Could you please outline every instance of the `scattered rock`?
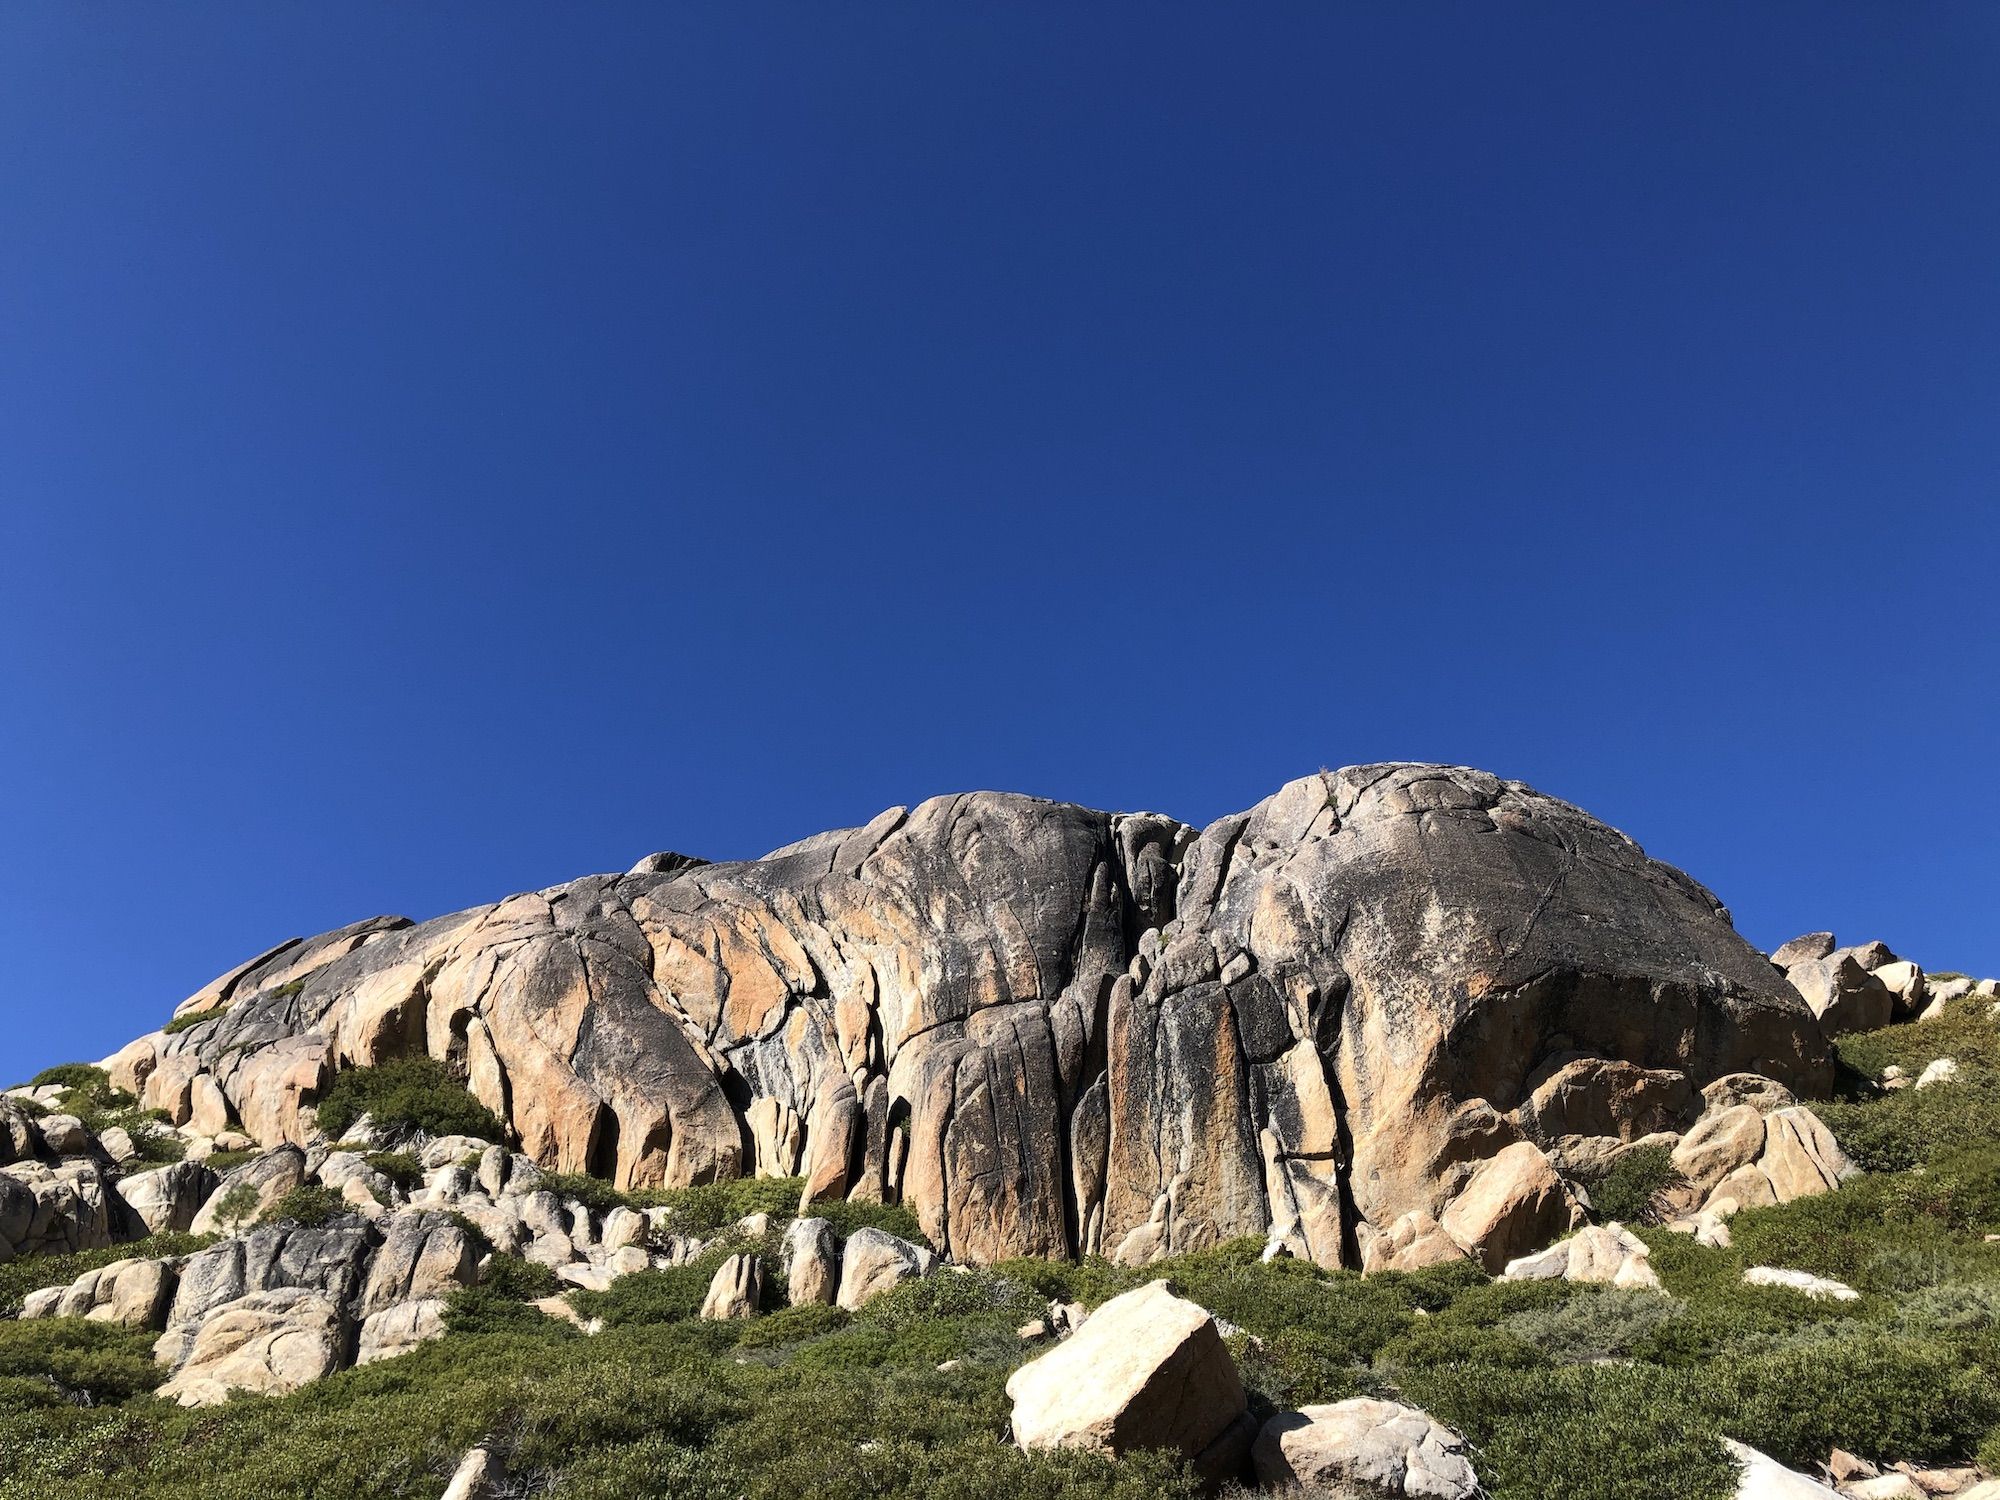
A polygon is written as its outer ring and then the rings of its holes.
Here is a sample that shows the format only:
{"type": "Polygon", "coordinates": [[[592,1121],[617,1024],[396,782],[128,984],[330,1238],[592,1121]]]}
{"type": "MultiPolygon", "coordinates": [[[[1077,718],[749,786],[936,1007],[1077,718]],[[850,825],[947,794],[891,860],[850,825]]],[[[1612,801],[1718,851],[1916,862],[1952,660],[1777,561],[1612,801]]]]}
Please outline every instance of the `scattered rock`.
{"type": "Polygon", "coordinates": [[[156,1345],[156,1358],[176,1366],[176,1371],[157,1393],[184,1406],[219,1405],[234,1393],[285,1394],[336,1370],[344,1341],[340,1308],[331,1298],[303,1288],[291,1287],[249,1295],[214,1310],[190,1337],[168,1330],[156,1345]]]}
{"type": "Polygon", "coordinates": [[[700,1311],[700,1317],[707,1320],[732,1320],[752,1318],[758,1311],[762,1298],[763,1278],[761,1259],[756,1254],[740,1253],[725,1260],[712,1279],[700,1311]]]}
{"type": "Polygon", "coordinates": [[[849,1311],[857,1310],[875,1297],[907,1279],[929,1275],[936,1261],[932,1252],[874,1227],[863,1227],[849,1236],[842,1249],[837,1305],[849,1311]]]}
{"type": "Polygon", "coordinates": [[[1815,1276],[1799,1270],[1768,1267],[1754,1267],[1743,1271],[1742,1280],[1746,1285],[1784,1287],[1817,1300],[1860,1301],[1861,1294],[1840,1282],[1815,1276]]]}
{"type": "Polygon", "coordinates": [[[306,1181],[306,1159],[303,1149],[286,1144],[245,1163],[224,1176],[189,1226],[193,1233],[223,1232],[255,1221],[265,1208],[306,1181]],[[248,1193],[231,1197],[239,1187],[249,1189],[248,1193]]]}
{"type": "Polygon", "coordinates": [[[1732,1073],[1717,1079],[1705,1086],[1702,1092],[1707,1108],[1711,1112],[1746,1104],[1763,1113],[1796,1104],[1798,1100],[1791,1090],[1775,1080],[1756,1073],[1732,1073]]]}
{"type": "Polygon", "coordinates": [[[830,1223],[823,1218],[802,1218],[794,1221],[788,1229],[783,1242],[783,1259],[787,1273],[788,1301],[793,1307],[809,1303],[832,1304],[837,1300],[840,1280],[840,1247],[830,1223]]]}
{"type": "Polygon", "coordinates": [[[1859,1479],[1839,1485],[1839,1493],[1851,1500],[1929,1500],[1930,1492],[1909,1475],[1901,1473],[1890,1473],[1871,1478],[1859,1479]]]}
{"type": "Polygon", "coordinates": [[[357,1308],[363,1319],[403,1303],[444,1298],[456,1287],[473,1283],[477,1278],[478,1254],[472,1239],[447,1214],[419,1209],[395,1216],[381,1246],[374,1254],[357,1308]]]}
{"type": "Polygon", "coordinates": [[[1810,1007],[1827,1036],[1878,1029],[1888,1024],[1893,1017],[1895,1000],[1888,988],[1847,951],[1843,950],[1821,959],[1800,961],[1785,969],[1786,977],[1810,1007]]]}
{"type": "Polygon", "coordinates": [[[215,1173],[198,1162],[184,1161],[123,1178],[117,1189],[125,1205],[139,1218],[148,1234],[189,1231],[204,1205],[213,1197],[220,1182],[215,1173]]]}
{"type": "Polygon", "coordinates": [[[1251,1451],[1259,1482],[1275,1491],[1362,1500],[1421,1497],[1425,1500],[1474,1500],[1482,1493],[1463,1439],[1419,1409],[1387,1401],[1361,1398],[1280,1413],[1265,1423],[1251,1451]]]}
{"type": "Polygon", "coordinates": [[[1364,1224],[1361,1228],[1370,1232],[1360,1235],[1364,1271],[1414,1271],[1426,1266],[1466,1258],[1466,1252],[1428,1212],[1412,1210],[1394,1221],[1385,1232],[1377,1233],[1364,1224]]]}
{"type": "Polygon", "coordinates": [[[21,1315],[22,1319],[79,1317],[137,1328],[163,1329],[175,1287],[175,1263],[170,1260],[128,1259],[86,1273],[66,1287],[51,1288],[27,1297],[21,1315]]]}
{"type": "Polygon", "coordinates": [[[1239,1465],[1250,1435],[1246,1399],[1235,1367],[1212,1317],[1197,1305],[1172,1295],[1165,1282],[1155,1282],[1105,1302],[1075,1335],[1015,1371],[1005,1386],[1013,1405],[1013,1434],[1023,1450],[1076,1446],[1116,1456],[1146,1448],[1178,1450],[1207,1476],[1218,1479],[1239,1465]]]}
{"type": "Polygon", "coordinates": [[[408,1353],[423,1343],[443,1336],[446,1330],[444,1320],[446,1301],[441,1298],[423,1298],[395,1304],[369,1314],[361,1324],[355,1361],[357,1367],[408,1353]]]}
{"type": "Polygon", "coordinates": [[[497,1500],[499,1483],[503,1476],[500,1465],[489,1450],[483,1447],[475,1447],[465,1454],[441,1500],[497,1500]]]}
{"type": "Polygon", "coordinates": [[[1795,938],[1782,945],[1771,954],[1771,962],[1781,970],[1801,962],[1822,959],[1830,955],[1836,947],[1836,938],[1832,932],[1813,932],[1795,938]]]}
{"type": "Polygon", "coordinates": [[[45,1152],[59,1158],[82,1157],[93,1154],[93,1137],[79,1118],[69,1114],[51,1113],[36,1121],[45,1152]]]}
{"type": "Polygon", "coordinates": [[[1920,1089],[1933,1085],[1955,1081],[1960,1071],[1954,1058],[1937,1058],[1926,1066],[1916,1080],[1914,1087],[1920,1089]]]}
{"type": "Polygon", "coordinates": [[[1562,1234],[1582,1219],[1582,1212],[1545,1154],[1529,1141],[1517,1141],[1477,1167],[1462,1192],[1452,1202],[1439,1221],[1444,1232],[1468,1254],[1494,1273],[1502,1269],[1508,1261],[1562,1234]]]}
{"type": "Polygon", "coordinates": [[[1660,1289],[1660,1280],[1650,1264],[1648,1246],[1616,1222],[1587,1228],[1541,1252],[1509,1262],[1500,1280],[1551,1279],[1606,1284],[1629,1289],[1660,1289]]]}
{"type": "Polygon", "coordinates": [[[1900,960],[1877,967],[1872,971],[1877,979],[1889,990],[1894,999],[1894,1019],[1907,1019],[1924,1009],[1928,999],[1926,977],[1921,967],[1911,961],[1900,960]]]}

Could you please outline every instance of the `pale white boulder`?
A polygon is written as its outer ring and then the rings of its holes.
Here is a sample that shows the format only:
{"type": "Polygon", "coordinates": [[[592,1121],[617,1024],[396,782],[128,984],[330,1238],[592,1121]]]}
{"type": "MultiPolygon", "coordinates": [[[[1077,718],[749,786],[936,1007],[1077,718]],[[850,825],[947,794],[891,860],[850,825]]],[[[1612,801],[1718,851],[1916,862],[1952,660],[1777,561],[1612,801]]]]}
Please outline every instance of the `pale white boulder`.
{"type": "Polygon", "coordinates": [[[1368,1500],[1410,1497],[1414,1500],[1475,1500],[1481,1490],[1463,1439],[1416,1408],[1388,1401],[1362,1398],[1275,1414],[1262,1428],[1251,1451],[1259,1482],[1278,1492],[1368,1500]]]}

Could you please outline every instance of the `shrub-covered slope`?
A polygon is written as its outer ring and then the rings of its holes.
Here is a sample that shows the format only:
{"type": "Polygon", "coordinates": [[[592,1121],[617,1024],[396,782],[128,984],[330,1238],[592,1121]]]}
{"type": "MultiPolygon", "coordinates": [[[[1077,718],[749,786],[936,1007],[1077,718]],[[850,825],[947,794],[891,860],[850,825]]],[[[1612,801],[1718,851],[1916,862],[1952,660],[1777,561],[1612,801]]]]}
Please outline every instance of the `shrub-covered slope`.
{"type": "MultiPolygon", "coordinates": [[[[1222,1318],[1257,1412],[1365,1393],[1395,1394],[1464,1433],[1494,1500],[1701,1500],[1733,1494],[1735,1472],[1718,1439],[1732,1436],[1803,1469],[1841,1448],[1881,1461],[2000,1463],[2000,1243],[1999,1053],[1990,999],[1966,997],[1933,1019],[1841,1039],[1851,1097],[1825,1112],[1849,1152],[1872,1169],[1834,1192],[1735,1215],[1725,1249],[1655,1226],[1640,1227],[1665,1294],[1547,1280],[1495,1281],[1468,1262],[1365,1276],[1283,1258],[1262,1264],[1255,1239],[1142,1267],[1022,1260],[910,1281],[852,1313],[825,1306],[786,1308],[774,1287],[761,1316],[723,1323],[697,1317],[713,1269],[746,1246],[774,1255],[800,1184],[749,1181],[637,1199],[716,1235],[696,1261],[569,1294],[594,1335],[528,1305],[554,1289],[546,1269],[496,1260],[482,1285],[453,1294],[447,1335],[399,1358],[330,1376],[288,1396],[185,1411],[157,1402],[150,1336],[72,1319],[0,1324],[0,1492],[15,1500],[111,1495],[161,1500],[433,1500],[467,1447],[491,1444],[518,1493],[595,1500],[659,1497],[917,1497],[1193,1495],[1193,1477],[1167,1459],[1021,1453],[1009,1444],[1005,1376],[1047,1343],[1018,1333],[1057,1301],[1092,1304],[1158,1276],[1222,1318]],[[1838,1303],[1741,1281],[1750,1266],[1790,1267],[1847,1282],[1861,1297],[1838,1303]],[[1959,1063],[1953,1080],[1884,1092],[1872,1083],[1891,1065],[1913,1077],[1942,1055],[1959,1063]]],[[[85,1258],[40,1257],[0,1268],[0,1301],[74,1278],[85,1258]]],[[[594,1183],[601,1211],[636,1201],[594,1183]]]]}

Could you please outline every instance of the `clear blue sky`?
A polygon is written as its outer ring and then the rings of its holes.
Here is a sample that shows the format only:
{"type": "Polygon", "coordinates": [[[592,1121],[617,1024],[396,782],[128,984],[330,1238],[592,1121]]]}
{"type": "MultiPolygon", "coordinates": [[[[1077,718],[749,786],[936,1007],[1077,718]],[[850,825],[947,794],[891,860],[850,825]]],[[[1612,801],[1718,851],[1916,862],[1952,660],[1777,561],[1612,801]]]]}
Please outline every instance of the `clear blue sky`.
{"type": "Polygon", "coordinates": [[[736,857],[939,792],[988,786],[1209,821],[1319,767],[1400,757],[1474,763],[1581,803],[1714,886],[1764,947],[1811,926],[1886,941],[1932,967],[2000,971],[2000,496],[2000,12],[1989,5],[904,6],[355,4],[8,6],[0,34],[0,1074],[108,1052],[252,950],[385,910],[422,917],[672,849],[736,857]]]}

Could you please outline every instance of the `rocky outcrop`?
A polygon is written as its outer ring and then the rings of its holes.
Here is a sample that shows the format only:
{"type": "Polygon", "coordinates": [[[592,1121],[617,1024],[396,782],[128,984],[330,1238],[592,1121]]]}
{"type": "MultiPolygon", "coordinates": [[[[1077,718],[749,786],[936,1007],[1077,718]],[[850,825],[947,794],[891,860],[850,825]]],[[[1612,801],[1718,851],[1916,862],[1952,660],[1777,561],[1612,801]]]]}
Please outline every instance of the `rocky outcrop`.
{"type": "Polygon", "coordinates": [[[118,1187],[119,1195],[143,1225],[146,1233],[189,1232],[204,1206],[215,1196],[220,1183],[215,1173],[200,1163],[183,1161],[123,1178],[118,1187]]]}
{"type": "MultiPolygon", "coordinates": [[[[1806,1001],[1829,1036],[1854,1031],[1872,1030],[1922,1014],[1941,996],[1953,993],[1952,987],[1935,987],[1919,964],[1900,958],[1881,942],[1839,947],[1832,933],[1818,931],[1789,941],[1771,954],[1772,962],[1806,1001]]],[[[1957,993],[1970,992],[1971,981],[1957,981],[1965,987],[1957,993]]]]}
{"type": "Polygon", "coordinates": [[[1236,1369],[1213,1318],[1199,1306],[1172,1295],[1165,1282],[1155,1282],[1107,1301],[1067,1340],[1014,1372],[1005,1388],[1013,1404],[1012,1433],[1022,1449],[1076,1447],[1116,1456],[1142,1449],[1177,1450],[1213,1481],[1237,1469],[1250,1439],[1247,1401],[1236,1369]]]}
{"type": "Polygon", "coordinates": [[[157,1394],[185,1406],[217,1405],[236,1393],[285,1394],[330,1373],[341,1365],[345,1336],[340,1307],[330,1298],[298,1286],[254,1293],[218,1308],[184,1339],[171,1330],[162,1337],[157,1355],[176,1369],[157,1394]]]}
{"type": "Polygon", "coordinates": [[[1762,1113],[1752,1104],[1728,1106],[1705,1117],[1675,1146],[1672,1160],[1698,1201],[1699,1211],[1728,1216],[1739,1209],[1779,1203],[1832,1190],[1857,1170],[1825,1125],[1807,1108],[1792,1105],[1762,1113]]]}
{"type": "MultiPolygon", "coordinates": [[[[1357,1264],[1398,1223],[1441,1223],[1482,1260],[1513,1255],[1475,1226],[1498,1157],[1525,1142],[1563,1172],[1619,1143],[1690,1124],[1702,1085],[1750,1072],[1810,1095],[1830,1082],[1830,1055],[1809,1010],[1702,887],[1568,804],[1466,768],[1386,764],[1312,776],[1201,832],[1154,814],[1117,815],[997,793],[941,798],[734,865],[662,859],[418,924],[385,917],[272,949],[187,999],[185,1030],[142,1038],[106,1061],[115,1080],[186,1127],[242,1129],[264,1145],[313,1143],[312,1106],[336,1070],[420,1051],[444,1060],[516,1131],[519,1154],[546,1169],[591,1171],[629,1187],[694,1183],[755,1172],[805,1177],[807,1201],[841,1197],[908,1203],[931,1240],[960,1261],[1099,1251],[1133,1263],[1250,1233],[1325,1264],[1357,1264]]],[[[1535,1232],[1567,1222],[1544,1194],[1535,1232]]]]}
{"type": "Polygon", "coordinates": [[[1340,1497],[1344,1500],[1399,1500],[1416,1496],[1426,1500],[1477,1500],[1481,1490],[1463,1439],[1416,1408],[1392,1402],[1363,1398],[1280,1413],[1267,1420],[1253,1445],[1252,1456],[1258,1478],[1265,1487],[1283,1494],[1340,1497]]]}
{"type": "Polygon", "coordinates": [[[1496,1272],[1512,1258],[1580,1223],[1584,1214],[1547,1157],[1530,1142],[1516,1141],[1489,1159],[1479,1163],[1439,1220],[1441,1228],[1470,1256],[1496,1272]]]}
{"type": "Polygon", "coordinates": [[[23,1255],[68,1253],[105,1248],[133,1236],[123,1206],[110,1179],[95,1161],[80,1159],[49,1164],[29,1159],[0,1169],[0,1264],[23,1255]]]}

